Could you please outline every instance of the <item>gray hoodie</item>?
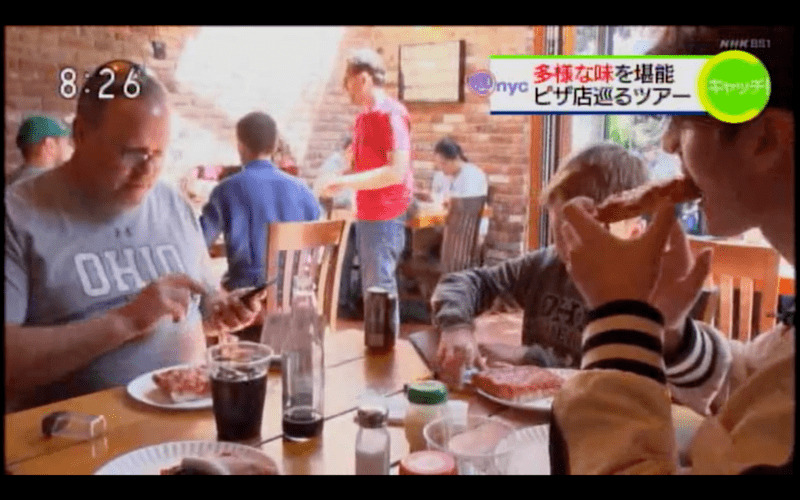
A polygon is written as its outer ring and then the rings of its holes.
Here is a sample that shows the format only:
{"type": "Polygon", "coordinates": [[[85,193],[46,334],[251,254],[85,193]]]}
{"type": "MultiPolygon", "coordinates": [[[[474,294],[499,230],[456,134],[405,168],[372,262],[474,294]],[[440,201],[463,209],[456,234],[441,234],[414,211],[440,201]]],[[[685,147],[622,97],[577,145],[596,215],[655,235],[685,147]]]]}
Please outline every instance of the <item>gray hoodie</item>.
{"type": "Polygon", "coordinates": [[[490,308],[495,298],[500,297],[523,308],[522,344],[532,346],[525,358],[527,363],[555,367],[578,367],[581,349],[581,333],[585,324],[586,309],[582,297],[572,282],[564,265],[558,257],[554,247],[547,247],[501,263],[497,265],[465,270],[444,276],[436,287],[431,300],[434,326],[445,328],[462,324],[472,325],[473,319],[490,308]]]}

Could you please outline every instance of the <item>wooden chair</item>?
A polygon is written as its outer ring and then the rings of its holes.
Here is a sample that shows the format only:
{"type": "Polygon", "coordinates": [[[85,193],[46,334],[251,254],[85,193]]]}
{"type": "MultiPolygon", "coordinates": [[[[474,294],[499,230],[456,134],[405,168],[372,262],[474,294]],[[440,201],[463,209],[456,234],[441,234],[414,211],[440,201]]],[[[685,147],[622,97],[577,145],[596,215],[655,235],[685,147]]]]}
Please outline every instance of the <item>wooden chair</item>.
{"type": "MultiPolygon", "coordinates": [[[[487,195],[484,209],[483,210],[483,217],[487,219],[487,233],[483,235],[478,234],[478,246],[477,251],[479,256],[478,259],[478,265],[483,265],[487,261],[486,256],[487,251],[486,240],[488,236],[488,230],[491,229],[491,221],[493,214],[491,208],[494,204],[493,202],[497,192],[496,186],[489,184],[487,191],[487,195]]],[[[479,229],[482,222],[482,220],[479,224],[479,229]]]]}
{"type": "Polygon", "coordinates": [[[268,279],[278,278],[276,285],[268,288],[266,303],[266,315],[290,306],[293,278],[304,265],[310,265],[316,284],[318,303],[331,331],[336,331],[338,305],[339,285],[345,237],[349,229],[349,220],[324,220],[307,222],[282,222],[269,224],[266,267],[268,279]]]}
{"type": "Polygon", "coordinates": [[[711,267],[711,272],[706,284],[707,288],[715,289],[719,299],[717,310],[714,320],[716,328],[732,338],[746,341],[760,332],[765,331],[774,326],[778,307],[778,288],[780,255],[773,248],[729,241],[709,240],[689,237],[689,243],[693,253],[698,254],[703,248],[712,248],[714,252],[711,267]]]}
{"type": "Polygon", "coordinates": [[[447,218],[446,216],[440,255],[438,259],[413,257],[408,261],[401,264],[401,272],[407,276],[411,277],[418,283],[423,300],[428,301],[440,277],[445,274],[470,268],[479,265],[480,261],[478,238],[482,212],[487,198],[481,195],[480,197],[451,198],[447,218]]]}
{"type": "Polygon", "coordinates": [[[445,225],[442,247],[441,264],[440,271],[444,274],[469,268],[477,265],[479,260],[478,245],[479,226],[481,221],[483,208],[486,202],[487,197],[450,198],[450,207],[445,225]]]}

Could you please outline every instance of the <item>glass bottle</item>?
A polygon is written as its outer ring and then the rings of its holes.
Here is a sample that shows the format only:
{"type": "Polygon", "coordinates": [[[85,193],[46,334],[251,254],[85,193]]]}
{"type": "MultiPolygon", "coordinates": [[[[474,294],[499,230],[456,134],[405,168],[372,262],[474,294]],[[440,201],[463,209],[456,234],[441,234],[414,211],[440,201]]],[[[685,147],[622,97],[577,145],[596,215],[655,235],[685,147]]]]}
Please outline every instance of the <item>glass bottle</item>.
{"type": "Polygon", "coordinates": [[[356,439],[356,475],[388,475],[390,464],[390,436],[386,426],[388,414],[386,407],[374,406],[363,406],[358,409],[357,416],[360,427],[356,439]]]}
{"type": "Polygon", "coordinates": [[[291,306],[290,332],[283,344],[281,356],[282,386],[282,427],[285,438],[294,441],[304,441],[318,436],[322,433],[323,423],[324,365],[323,340],[324,320],[318,310],[313,281],[308,273],[294,276],[291,306]]]}
{"type": "Polygon", "coordinates": [[[370,287],[364,300],[364,315],[365,345],[369,351],[377,353],[386,353],[391,351],[394,347],[397,334],[395,321],[397,304],[397,297],[381,287],[370,287]]]}

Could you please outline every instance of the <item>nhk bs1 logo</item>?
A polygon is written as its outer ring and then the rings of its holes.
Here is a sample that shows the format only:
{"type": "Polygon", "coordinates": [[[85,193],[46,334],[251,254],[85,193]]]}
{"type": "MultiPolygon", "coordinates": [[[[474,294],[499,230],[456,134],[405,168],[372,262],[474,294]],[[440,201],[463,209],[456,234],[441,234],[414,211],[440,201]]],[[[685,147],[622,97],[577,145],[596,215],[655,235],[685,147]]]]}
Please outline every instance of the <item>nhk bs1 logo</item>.
{"type": "Polygon", "coordinates": [[[481,70],[470,75],[467,81],[470,90],[478,95],[483,96],[489,95],[493,92],[499,92],[506,93],[512,96],[516,93],[525,93],[530,91],[530,83],[526,81],[509,82],[505,81],[497,81],[492,73],[487,70],[481,70]]]}

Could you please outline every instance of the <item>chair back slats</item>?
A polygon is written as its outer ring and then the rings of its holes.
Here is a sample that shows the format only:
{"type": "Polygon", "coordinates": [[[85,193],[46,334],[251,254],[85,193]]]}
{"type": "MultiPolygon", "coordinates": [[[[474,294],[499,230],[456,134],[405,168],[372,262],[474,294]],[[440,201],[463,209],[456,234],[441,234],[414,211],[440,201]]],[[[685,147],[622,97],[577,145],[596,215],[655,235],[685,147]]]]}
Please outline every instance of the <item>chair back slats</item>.
{"type": "Polygon", "coordinates": [[[709,277],[697,300],[690,311],[690,317],[708,324],[713,325],[718,312],[720,299],[719,288],[713,285],[709,277]]]}
{"type": "Polygon", "coordinates": [[[325,220],[308,222],[282,222],[269,224],[266,261],[267,277],[279,276],[276,286],[268,288],[265,314],[269,314],[290,306],[293,277],[305,267],[309,269],[316,285],[318,302],[332,332],[336,327],[339,283],[342,260],[344,252],[340,251],[345,231],[349,229],[349,222],[344,220],[325,220]]]}
{"type": "MultiPolygon", "coordinates": [[[[326,245],[318,249],[318,258],[317,262],[318,276],[317,298],[318,302],[325,311],[330,311],[333,306],[335,309],[335,303],[332,303],[334,295],[333,285],[336,269],[336,260],[338,249],[331,245],[326,245]]],[[[338,292],[338,284],[336,289],[338,292]]]]}
{"type": "Polygon", "coordinates": [[[731,335],[733,328],[734,291],[733,278],[729,275],[719,275],[720,300],[719,323],[719,329],[729,336],[731,335]]]}
{"type": "Polygon", "coordinates": [[[454,198],[450,199],[450,207],[445,224],[441,250],[441,258],[442,272],[447,273],[462,270],[476,265],[478,235],[482,212],[486,199],[485,195],[478,197],[454,198]]]}
{"type": "Polygon", "coordinates": [[[705,248],[712,248],[714,252],[711,267],[710,284],[718,290],[719,304],[715,325],[720,331],[734,339],[747,340],[774,326],[778,305],[778,289],[780,256],[774,248],[727,241],[705,240],[689,237],[691,250],[696,254],[705,248]]]}
{"type": "Polygon", "coordinates": [[[743,341],[749,341],[753,333],[752,328],[754,299],[755,295],[754,290],[754,284],[753,280],[747,277],[740,278],[739,324],[739,338],[743,341]]]}

